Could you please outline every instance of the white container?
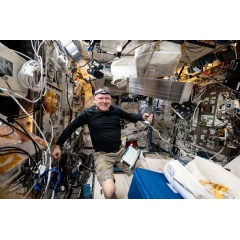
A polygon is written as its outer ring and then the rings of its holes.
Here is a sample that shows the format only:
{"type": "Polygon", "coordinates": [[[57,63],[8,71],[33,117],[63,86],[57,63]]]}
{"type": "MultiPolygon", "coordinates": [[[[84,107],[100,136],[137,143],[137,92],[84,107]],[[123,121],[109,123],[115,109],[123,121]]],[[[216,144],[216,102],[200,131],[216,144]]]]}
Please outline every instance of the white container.
{"type": "Polygon", "coordinates": [[[151,170],[157,172],[162,172],[163,174],[163,169],[166,163],[174,159],[171,158],[167,159],[164,156],[157,153],[145,151],[141,151],[139,159],[141,162],[142,166],[146,169],[151,170]]]}

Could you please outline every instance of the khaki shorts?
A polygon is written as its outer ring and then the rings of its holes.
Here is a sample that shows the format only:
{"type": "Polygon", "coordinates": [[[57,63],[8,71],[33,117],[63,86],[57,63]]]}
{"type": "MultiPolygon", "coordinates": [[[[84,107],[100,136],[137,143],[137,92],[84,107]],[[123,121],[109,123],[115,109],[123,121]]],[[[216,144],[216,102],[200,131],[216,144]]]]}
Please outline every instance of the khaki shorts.
{"type": "Polygon", "coordinates": [[[136,167],[140,165],[137,160],[135,164],[132,168],[129,168],[129,165],[125,162],[120,162],[122,156],[126,149],[123,146],[118,152],[114,153],[99,152],[95,152],[94,155],[95,172],[100,185],[105,181],[109,179],[113,179],[115,182],[114,175],[114,166],[118,167],[125,173],[129,176],[131,175],[136,167]]]}

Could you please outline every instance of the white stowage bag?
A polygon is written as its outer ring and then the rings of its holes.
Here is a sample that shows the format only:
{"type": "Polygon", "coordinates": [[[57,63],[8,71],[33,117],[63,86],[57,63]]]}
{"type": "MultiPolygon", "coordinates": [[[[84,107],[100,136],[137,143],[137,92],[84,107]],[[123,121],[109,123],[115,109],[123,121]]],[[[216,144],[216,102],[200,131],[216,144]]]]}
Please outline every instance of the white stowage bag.
{"type": "Polygon", "coordinates": [[[183,198],[211,199],[232,198],[240,198],[240,179],[229,172],[219,165],[211,161],[204,159],[197,156],[184,167],[179,161],[173,160],[167,163],[164,168],[164,173],[170,184],[183,198]]]}
{"type": "Polygon", "coordinates": [[[183,198],[191,199],[194,198],[214,198],[212,194],[210,194],[208,190],[203,187],[181,163],[177,160],[172,160],[165,165],[164,169],[164,173],[170,184],[183,198]]]}
{"type": "Polygon", "coordinates": [[[124,58],[116,59],[112,62],[111,67],[112,80],[111,83],[119,88],[122,88],[126,86],[127,84],[127,79],[130,77],[135,77],[136,75],[136,71],[133,64],[133,56],[125,56],[124,58]]]}
{"type": "Polygon", "coordinates": [[[159,49],[157,50],[156,42],[149,44],[144,45],[139,47],[135,50],[134,61],[137,77],[143,77],[160,78],[166,76],[172,76],[174,73],[182,55],[181,52],[181,45],[179,44],[167,41],[163,41],[159,43],[159,49]]]}

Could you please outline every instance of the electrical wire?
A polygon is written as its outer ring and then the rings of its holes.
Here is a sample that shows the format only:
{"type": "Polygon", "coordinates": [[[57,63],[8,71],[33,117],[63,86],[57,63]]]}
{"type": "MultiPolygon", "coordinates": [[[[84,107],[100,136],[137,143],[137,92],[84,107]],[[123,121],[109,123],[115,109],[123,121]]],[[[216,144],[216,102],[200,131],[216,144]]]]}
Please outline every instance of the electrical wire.
{"type": "MultiPolygon", "coordinates": [[[[40,48],[44,42],[45,41],[42,41],[37,50],[34,48],[32,40],[31,39],[31,43],[37,59],[39,61],[36,61],[23,54],[20,54],[28,58],[29,59],[31,59],[22,66],[31,66],[27,70],[22,67],[22,68],[19,73],[19,80],[21,85],[31,89],[33,90],[33,89],[39,92],[39,97],[38,95],[37,99],[30,100],[26,98],[12,90],[1,87],[0,88],[2,91],[7,92],[18,97],[19,98],[23,99],[28,102],[33,103],[35,103],[40,100],[42,96],[46,95],[46,81],[45,76],[43,73],[43,64],[41,56],[38,55],[40,48]],[[40,71],[41,75],[39,81],[35,79],[35,77],[34,72],[40,71]],[[26,73],[26,76],[23,74],[26,73]]],[[[19,53],[18,51],[12,50],[13,51],[19,53]]]]}
{"type": "Polygon", "coordinates": [[[82,165],[86,168],[91,171],[95,171],[95,168],[93,169],[90,168],[85,165],[81,162],[81,166],[82,165]]]}
{"type": "Polygon", "coordinates": [[[44,89],[46,86],[46,84],[43,77],[43,73],[42,58],[38,55],[40,48],[44,42],[43,40],[39,46],[37,52],[33,45],[33,41],[31,39],[31,44],[35,54],[38,61],[32,60],[27,61],[22,67],[19,73],[18,78],[18,79],[23,86],[28,89],[31,89],[32,91],[42,93],[40,94],[41,96],[44,89]],[[39,80],[38,77],[36,73],[40,73],[41,75],[39,80]]]}
{"type": "Polygon", "coordinates": [[[163,150],[170,153],[171,155],[172,153],[172,155],[175,159],[179,160],[179,158],[173,153],[171,149],[166,148],[162,148],[160,145],[159,149],[160,151],[163,150]]]}
{"type": "Polygon", "coordinates": [[[22,198],[25,199],[27,197],[32,190],[36,184],[37,180],[35,180],[32,186],[25,196],[22,198]]]}
{"type": "Polygon", "coordinates": [[[37,143],[32,137],[20,123],[15,120],[14,119],[14,123],[15,123],[22,128],[26,136],[29,137],[32,142],[34,146],[37,160],[39,160],[39,155],[41,158],[41,149],[37,143]]]}
{"type": "Polygon", "coordinates": [[[194,119],[196,111],[197,111],[198,107],[203,101],[201,99],[196,106],[190,120],[191,123],[193,124],[194,119]]]}
{"type": "Polygon", "coordinates": [[[235,59],[236,61],[238,57],[237,53],[236,46],[234,47],[235,55],[235,59]]]}
{"type": "Polygon", "coordinates": [[[135,47],[125,54],[119,58],[117,58],[113,60],[108,62],[108,64],[113,62],[116,61],[117,61],[128,55],[130,53],[136,49],[146,44],[150,44],[154,42],[157,42],[157,40],[151,40],[153,41],[149,41],[141,44],[135,47]]]}
{"type": "MultiPolygon", "coordinates": [[[[44,196],[48,188],[50,181],[51,176],[51,172],[49,170],[48,173],[47,183],[45,187],[44,191],[42,195],[42,198],[44,196]]],[[[52,161],[51,157],[47,158],[49,157],[46,158],[49,159],[49,169],[51,169],[52,165],[51,167],[52,161]]]]}
{"type": "MultiPolygon", "coordinates": [[[[185,46],[187,49],[189,51],[193,53],[198,53],[202,52],[207,48],[203,46],[203,48],[199,51],[192,51],[192,49],[199,49],[197,48],[193,48],[191,49],[188,45],[187,43],[185,46]]],[[[201,47],[202,46],[198,47],[201,48],[201,47]]]]}
{"type": "Polygon", "coordinates": [[[188,60],[191,65],[193,64],[186,53],[185,46],[185,44],[183,48],[186,58],[187,57],[188,60]]]}
{"type": "Polygon", "coordinates": [[[16,98],[9,93],[8,93],[11,98],[13,98],[13,99],[19,106],[22,110],[24,112],[30,117],[35,124],[35,125],[39,131],[39,132],[42,136],[46,144],[48,151],[48,152],[52,152],[50,151],[50,147],[43,133],[38,125],[32,116],[29,115],[29,114],[23,107],[16,98]]]}
{"type": "Polygon", "coordinates": [[[147,139],[148,147],[150,151],[153,151],[153,146],[151,140],[152,136],[152,132],[150,126],[148,126],[147,129],[147,139]]]}
{"type": "MultiPolygon", "coordinates": [[[[152,131],[156,131],[159,135],[159,138],[163,141],[169,145],[177,148],[181,151],[182,151],[186,153],[190,156],[190,155],[194,156],[190,153],[185,151],[181,148],[180,147],[169,142],[162,138],[162,137],[159,131],[151,126],[151,125],[148,126],[154,130],[152,131]]],[[[140,124],[144,126],[145,125],[139,122],[140,124]]]]}
{"type": "Polygon", "coordinates": [[[33,162],[37,168],[38,171],[40,172],[38,168],[38,166],[34,158],[26,151],[20,148],[16,147],[0,147],[0,155],[4,155],[19,154],[27,155],[33,162]],[[9,152],[6,152],[7,151],[9,152]]]}
{"type": "Polygon", "coordinates": [[[16,53],[21,55],[29,59],[30,60],[31,60],[33,59],[28,56],[24,54],[13,49],[10,49],[16,53]]]}
{"type": "MultiPolygon", "coordinates": [[[[3,137],[11,135],[13,132],[14,134],[14,130],[12,126],[9,126],[12,130],[10,133],[3,135],[0,134],[0,137],[3,137]]],[[[0,126],[2,126],[1,124],[0,126]]],[[[1,122],[0,121],[0,123],[1,123],[1,122]]]]}
{"type": "Polygon", "coordinates": [[[13,90],[4,88],[0,86],[0,90],[4,91],[2,92],[8,92],[6,93],[12,94],[18,97],[19,98],[23,99],[28,102],[32,103],[36,103],[38,101],[42,98],[42,95],[38,95],[40,96],[36,99],[32,100],[30,100],[26,98],[14,91],[13,90]]]}
{"type": "Polygon", "coordinates": [[[235,156],[229,157],[227,160],[228,163],[235,158],[239,156],[237,155],[235,156]]]}
{"type": "MultiPolygon", "coordinates": [[[[26,114],[23,114],[18,116],[21,116],[16,118],[19,120],[24,119],[28,117],[26,114]]],[[[32,111],[28,113],[30,114],[28,115],[32,115],[37,111],[32,111]]],[[[10,116],[13,117],[14,115],[10,116]]],[[[16,116],[17,115],[15,115],[15,116],[16,116]]]]}
{"type": "Polygon", "coordinates": [[[200,97],[204,94],[206,90],[206,86],[212,84],[216,84],[219,82],[212,80],[214,81],[208,82],[206,83],[201,86],[202,89],[203,87],[203,92],[200,93],[200,95],[196,97],[196,98],[191,101],[193,102],[197,102],[200,97]]]}
{"type": "Polygon", "coordinates": [[[60,174],[59,170],[55,169],[57,170],[54,170],[54,172],[58,173],[58,179],[54,186],[51,198],[52,200],[54,198],[56,190],[57,187],[60,182],[61,176],[61,172],[60,174]]]}
{"type": "Polygon", "coordinates": [[[39,81],[36,73],[40,73],[42,76],[42,71],[40,62],[32,60],[29,60],[23,65],[19,73],[18,78],[19,82],[26,88],[31,90],[35,92],[41,92],[42,88],[43,88],[42,77],[41,77],[39,81]]]}
{"type": "Polygon", "coordinates": [[[81,66],[77,64],[78,67],[81,68],[85,66],[91,61],[93,60],[91,58],[90,60],[85,63],[85,64],[81,66]]]}
{"type": "Polygon", "coordinates": [[[3,79],[4,81],[9,88],[10,90],[11,88],[8,82],[1,77],[2,81],[3,79]]]}
{"type": "Polygon", "coordinates": [[[238,118],[238,120],[240,120],[239,116],[235,113],[234,112],[234,116],[238,118]]]}
{"type": "Polygon", "coordinates": [[[39,151],[40,152],[41,152],[41,148],[39,146],[36,142],[36,140],[35,142],[31,136],[22,125],[15,120],[12,120],[23,129],[23,131],[17,128],[13,125],[11,125],[11,124],[0,117],[0,120],[9,126],[19,131],[23,134],[30,138],[33,143],[33,144],[35,148],[36,153],[38,152],[37,149],[38,147],[39,151]]]}
{"type": "MultiPolygon", "coordinates": [[[[47,172],[49,176],[49,172],[51,177],[51,172],[55,173],[55,171],[58,175],[58,179],[54,186],[51,197],[52,200],[54,198],[56,189],[58,185],[60,182],[61,177],[61,173],[59,172],[60,171],[54,168],[50,168],[45,171],[44,172],[40,177],[43,177],[47,172]]],[[[47,188],[46,186],[45,189],[43,193],[41,198],[43,197],[47,189],[47,188]]],[[[49,182],[47,182],[47,186],[48,186],[49,182]]],[[[49,180],[49,177],[48,178],[49,180]]]]}

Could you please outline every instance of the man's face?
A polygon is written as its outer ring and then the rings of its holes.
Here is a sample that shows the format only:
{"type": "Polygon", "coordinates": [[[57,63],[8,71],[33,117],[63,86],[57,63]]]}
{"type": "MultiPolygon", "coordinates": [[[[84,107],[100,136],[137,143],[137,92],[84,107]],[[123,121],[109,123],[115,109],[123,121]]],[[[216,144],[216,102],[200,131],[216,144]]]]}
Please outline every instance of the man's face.
{"type": "Polygon", "coordinates": [[[109,111],[109,107],[110,109],[112,99],[110,95],[108,94],[97,94],[94,98],[94,103],[96,106],[98,110],[99,111],[104,112],[109,111]]]}

